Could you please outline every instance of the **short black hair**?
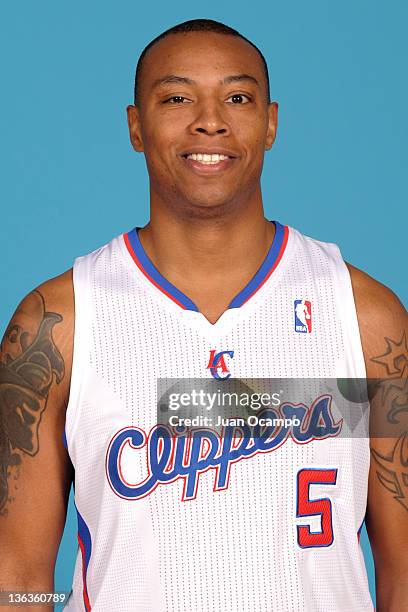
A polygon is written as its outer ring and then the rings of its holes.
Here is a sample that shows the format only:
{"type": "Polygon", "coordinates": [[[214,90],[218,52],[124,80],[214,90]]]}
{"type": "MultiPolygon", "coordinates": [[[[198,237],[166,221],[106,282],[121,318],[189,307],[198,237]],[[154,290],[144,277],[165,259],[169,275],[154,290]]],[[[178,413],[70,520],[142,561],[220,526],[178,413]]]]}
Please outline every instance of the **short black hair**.
{"type": "Polygon", "coordinates": [[[249,43],[257,52],[261,58],[264,70],[267,88],[267,95],[268,103],[270,103],[270,87],[268,67],[264,56],[257,46],[236,30],[218,21],[207,19],[193,19],[178,24],[166,30],[151,41],[143,50],[139,57],[136,69],[134,87],[134,104],[137,105],[139,101],[139,90],[140,74],[144,59],[149,49],[162,39],[171,34],[195,32],[210,32],[238,37],[249,43]]]}

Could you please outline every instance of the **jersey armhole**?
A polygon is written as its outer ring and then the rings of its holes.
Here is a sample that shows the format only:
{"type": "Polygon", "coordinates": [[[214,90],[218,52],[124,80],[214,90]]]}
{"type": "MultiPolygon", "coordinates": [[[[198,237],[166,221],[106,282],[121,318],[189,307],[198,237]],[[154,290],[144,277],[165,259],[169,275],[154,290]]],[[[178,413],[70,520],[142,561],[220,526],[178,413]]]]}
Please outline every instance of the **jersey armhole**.
{"type": "Polygon", "coordinates": [[[89,263],[87,257],[79,257],[74,261],[73,272],[74,302],[74,331],[73,354],[71,377],[69,396],[66,412],[64,435],[64,442],[72,460],[72,455],[70,451],[73,447],[73,439],[79,417],[81,406],[81,400],[84,388],[85,376],[89,366],[89,357],[90,349],[89,344],[91,317],[90,318],[89,275],[89,263]]]}
{"type": "Polygon", "coordinates": [[[344,328],[346,360],[350,367],[350,371],[344,373],[344,377],[355,378],[366,378],[366,368],[355,302],[350,273],[346,264],[337,245],[331,244],[335,256],[333,268],[335,277],[336,299],[338,308],[341,313],[341,318],[344,328]]]}

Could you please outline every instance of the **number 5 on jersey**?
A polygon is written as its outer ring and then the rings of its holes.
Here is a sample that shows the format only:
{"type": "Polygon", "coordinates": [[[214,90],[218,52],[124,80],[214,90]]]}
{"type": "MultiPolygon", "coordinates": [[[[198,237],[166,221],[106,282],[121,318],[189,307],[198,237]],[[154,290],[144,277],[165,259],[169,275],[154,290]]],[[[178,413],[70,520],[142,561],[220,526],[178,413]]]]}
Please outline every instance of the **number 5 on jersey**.
{"type": "Polygon", "coordinates": [[[298,543],[301,548],[328,547],[333,543],[334,539],[332,519],[332,501],[328,498],[310,499],[310,489],[311,485],[336,485],[337,477],[337,469],[306,468],[299,471],[297,475],[297,510],[296,514],[297,518],[316,516],[320,516],[321,520],[321,527],[319,531],[313,532],[309,525],[297,525],[297,535],[298,543]]]}

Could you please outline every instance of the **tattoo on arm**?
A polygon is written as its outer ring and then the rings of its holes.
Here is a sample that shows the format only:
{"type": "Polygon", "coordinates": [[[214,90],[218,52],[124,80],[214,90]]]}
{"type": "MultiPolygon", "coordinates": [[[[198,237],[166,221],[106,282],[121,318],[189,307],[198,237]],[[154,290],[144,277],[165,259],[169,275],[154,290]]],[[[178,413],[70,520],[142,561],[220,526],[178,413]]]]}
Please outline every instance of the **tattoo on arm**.
{"type": "Polygon", "coordinates": [[[46,311],[44,299],[40,291],[33,291],[27,298],[28,306],[33,314],[29,317],[17,311],[2,340],[0,355],[0,514],[7,515],[6,502],[13,500],[10,488],[11,475],[17,480],[23,455],[33,456],[39,451],[39,437],[38,432],[42,414],[46,408],[49,392],[54,379],[58,385],[64,377],[64,361],[53,340],[52,333],[54,325],[62,321],[62,316],[56,313],[46,311]]]}
{"type": "Polygon", "coordinates": [[[386,419],[390,425],[395,426],[395,443],[390,453],[384,456],[374,449],[370,449],[377,469],[377,476],[381,484],[392,493],[394,498],[408,511],[408,431],[402,431],[405,427],[403,419],[408,417],[408,349],[406,332],[402,332],[401,340],[397,341],[385,337],[387,349],[383,354],[371,359],[375,363],[382,365],[385,369],[385,378],[375,380],[371,392],[375,399],[375,405],[385,412],[386,419]]]}
{"type": "Polygon", "coordinates": [[[382,485],[393,494],[394,499],[397,500],[408,512],[408,432],[404,432],[400,437],[393,448],[391,453],[387,456],[383,456],[375,450],[371,448],[371,453],[375,460],[378,467],[377,476],[382,485]]]}

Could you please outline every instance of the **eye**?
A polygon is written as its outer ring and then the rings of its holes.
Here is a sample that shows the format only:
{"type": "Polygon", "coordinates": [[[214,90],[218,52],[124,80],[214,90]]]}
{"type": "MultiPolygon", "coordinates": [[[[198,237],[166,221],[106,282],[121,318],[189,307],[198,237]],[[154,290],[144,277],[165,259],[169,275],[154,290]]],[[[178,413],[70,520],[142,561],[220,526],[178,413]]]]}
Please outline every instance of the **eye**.
{"type": "Polygon", "coordinates": [[[175,95],[177,96],[173,96],[163,101],[163,103],[176,104],[182,104],[184,100],[185,101],[189,102],[189,100],[183,96],[175,95]]]}
{"type": "Polygon", "coordinates": [[[227,100],[231,100],[233,101],[229,103],[236,104],[246,104],[252,100],[247,95],[239,93],[230,96],[227,100]]]}

